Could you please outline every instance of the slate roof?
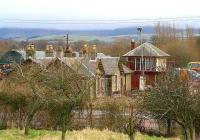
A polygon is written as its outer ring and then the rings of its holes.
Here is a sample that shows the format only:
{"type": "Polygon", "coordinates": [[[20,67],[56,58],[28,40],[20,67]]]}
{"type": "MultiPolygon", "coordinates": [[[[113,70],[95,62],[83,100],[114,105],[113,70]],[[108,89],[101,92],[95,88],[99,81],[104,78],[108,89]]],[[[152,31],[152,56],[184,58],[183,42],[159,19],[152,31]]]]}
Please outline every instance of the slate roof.
{"type": "Polygon", "coordinates": [[[63,62],[71,68],[79,73],[84,75],[87,76],[95,76],[95,72],[94,74],[83,62],[83,58],[71,58],[65,57],[67,58],[63,58],[63,62]]]}
{"type": "Polygon", "coordinates": [[[130,51],[124,55],[123,55],[124,57],[131,56],[142,56],[142,52],[143,54],[143,56],[154,57],[169,57],[170,55],[161,50],[150,43],[146,43],[148,42],[144,43],[134,49],[130,51]]]}
{"type": "Polygon", "coordinates": [[[135,72],[126,66],[122,64],[123,72],[127,74],[131,73],[135,72]]]}
{"type": "Polygon", "coordinates": [[[91,69],[90,69],[81,61],[83,61],[82,59],[84,58],[70,58],[66,57],[61,59],[62,58],[52,57],[45,57],[47,58],[37,59],[30,59],[34,62],[45,68],[46,68],[51,64],[57,60],[59,60],[59,61],[64,63],[67,66],[78,73],[83,75],[86,76],[95,76],[95,73],[92,72],[91,69]]]}
{"type": "Polygon", "coordinates": [[[86,60],[84,59],[80,62],[82,62],[82,64],[86,66],[88,70],[94,74],[95,76],[96,72],[96,65],[97,61],[95,60],[86,60]]]}
{"type": "Polygon", "coordinates": [[[98,59],[107,57],[105,58],[110,57],[112,56],[106,55],[103,53],[97,53],[96,59],[97,58],[98,59]]]}
{"type": "Polygon", "coordinates": [[[120,65],[122,66],[121,69],[122,67],[122,72],[126,74],[134,72],[126,66],[120,63],[119,60],[120,62],[120,57],[107,57],[99,59],[101,62],[102,63],[105,74],[106,75],[116,75],[117,72],[121,72],[120,68],[119,64],[120,65]]]}
{"type": "Polygon", "coordinates": [[[101,58],[100,60],[102,64],[104,69],[105,75],[115,75],[119,70],[118,66],[119,58],[120,57],[109,57],[107,58],[101,58]]]}
{"type": "Polygon", "coordinates": [[[48,57],[50,58],[47,57],[46,58],[40,59],[33,59],[31,60],[37,63],[46,68],[54,59],[55,61],[55,58],[51,57],[53,58],[48,57]]]}

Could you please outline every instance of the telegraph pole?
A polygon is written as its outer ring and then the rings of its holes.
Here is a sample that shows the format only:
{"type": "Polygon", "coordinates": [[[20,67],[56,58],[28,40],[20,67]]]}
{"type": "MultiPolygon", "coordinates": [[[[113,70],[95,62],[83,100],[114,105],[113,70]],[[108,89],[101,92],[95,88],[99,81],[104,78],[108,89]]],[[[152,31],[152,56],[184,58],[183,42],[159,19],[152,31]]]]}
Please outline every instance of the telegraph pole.
{"type": "Polygon", "coordinates": [[[139,31],[140,35],[140,46],[142,43],[142,32],[143,28],[142,27],[138,27],[137,30],[139,31]]]}
{"type": "Polygon", "coordinates": [[[69,48],[69,39],[68,34],[65,36],[63,37],[66,37],[66,43],[65,50],[69,48]]]}
{"type": "MultiPolygon", "coordinates": [[[[142,73],[140,77],[140,83],[139,88],[142,92],[143,91],[145,90],[146,80],[144,72],[144,46],[142,49],[142,54],[141,58],[142,56],[141,60],[142,58],[141,63],[142,71],[141,69],[142,73]]],[[[139,31],[140,35],[140,45],[142,45],[142,32],[143,28],[142,27],[138,27],[137,30],[139,31]]]]}
{"type": "MultiPolygon", "coordinates": [[[[144,78],[144,48],[142,48],[142,57],[141,55],[142,59],[142,75],[144,78]]],[[[142,32],[143,28],[142,27],[138,27],[137,30],[139,31],[140,37],[140,45],[142,45],[142,32]]]]}

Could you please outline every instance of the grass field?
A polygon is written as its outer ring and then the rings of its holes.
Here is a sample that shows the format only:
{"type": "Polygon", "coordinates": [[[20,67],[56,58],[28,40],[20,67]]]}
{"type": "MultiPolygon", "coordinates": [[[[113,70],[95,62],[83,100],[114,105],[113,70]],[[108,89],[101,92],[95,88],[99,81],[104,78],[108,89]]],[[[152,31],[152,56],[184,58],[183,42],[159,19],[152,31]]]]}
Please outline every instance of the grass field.
{"type": "MultiPolygon", "coordinates": [[[[69,41],[77,41],[79,40],[90,41],[98,39],[98,40],[108,42],[112,42],[116,37],[120,37],[118,36],[102,36],[86,35],[70,35],[69,39],[71,40],[69,41]]],[[[49,35],[47,36],[42,36],[30,38],[29,41],[44,40],[50,41],[50,40],[54,41],[52,40],[65,40],[64,35],[49,35]]],[[[16,41],[23,41],[27,39],[24,37],[17,37],[13,39],[16,41]]]]}
{"type": "MultiPolygon", "coordinates": [[[[12,130],[0,130],[0,140],[60,140],[60,138],[61,132],[52,131],[40,130],[30,130],[30,134],[28,136],[24,136],[23,131],[15,129],[10,129],[12,130]]],[[[117,133],[106,130],[101,131],[97,130],[83,129],[85,130],[79,131],[68,131],[66,134],[66,140],[129,140],[127,135],[125,135],[121,133],[117,133]]],[[[152,136],[152,137],[138,133],[137,132],[136,139],[137,140],[179,140],[177,139],[170,139],[155,137],[152,136]]]]}

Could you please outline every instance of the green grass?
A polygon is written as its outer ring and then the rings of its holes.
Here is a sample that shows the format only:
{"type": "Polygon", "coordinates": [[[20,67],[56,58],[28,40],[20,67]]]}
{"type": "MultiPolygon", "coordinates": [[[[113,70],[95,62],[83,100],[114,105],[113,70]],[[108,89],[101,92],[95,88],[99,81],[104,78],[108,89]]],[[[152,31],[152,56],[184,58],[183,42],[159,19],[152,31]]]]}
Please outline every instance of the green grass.
{"type": "Polygon", "coordinates": [[[44,138],[50,137],[54,137],[59,135],[61,133],[52,131],[40,130],[30,130],[30,134],[27,136],[26,137],[23,133],[25,132],[24,131],[16,129],[11,129],[13,130],[0,130],[0,140],[47,140],[44,138]]]}
{"type": "Polygon", "coordinates": [[[150,136],[139,133],[137,133],[136,140],[181,140],[178,138],[167,138],[152,136],[150,136]]]}
{"type": "MultiPolygon", "coordinates": [[[[28,136],[24,136],[23,131],[21,130],[16,129],[12,129],[10,130],[0,130],[0,140],[60,140],[60,138],[61,132],[56,131],[38,130],[30,130],[30,134],[28,136]]],[[[83,129],[85,130],[77,131],[68,131],[66,134],[66,140],[129,140],[127,135],[121,134],[123,133],[118,133],[112,132],[108,130],[104,130],[100,131],[95,129],[91,130],[92,129],[83,129]]],[[[153,136],[151,137],[147,135],[142,135],[141,133],[137,133],[136,136],[136,140],[179,140],[177,139],[169,139],[158,137],[153,136]]]]}

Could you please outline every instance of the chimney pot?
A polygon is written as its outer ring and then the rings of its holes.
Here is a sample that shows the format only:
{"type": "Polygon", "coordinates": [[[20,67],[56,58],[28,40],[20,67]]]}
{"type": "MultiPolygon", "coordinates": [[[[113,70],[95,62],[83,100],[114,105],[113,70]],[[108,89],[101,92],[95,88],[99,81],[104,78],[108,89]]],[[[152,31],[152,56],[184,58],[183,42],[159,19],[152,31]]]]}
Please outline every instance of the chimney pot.
{"type": "Polygon", "coordinates": [[[136,44],[133,38],[131,41],[131,50],[135,49],[136,48],[136,44]]]}

